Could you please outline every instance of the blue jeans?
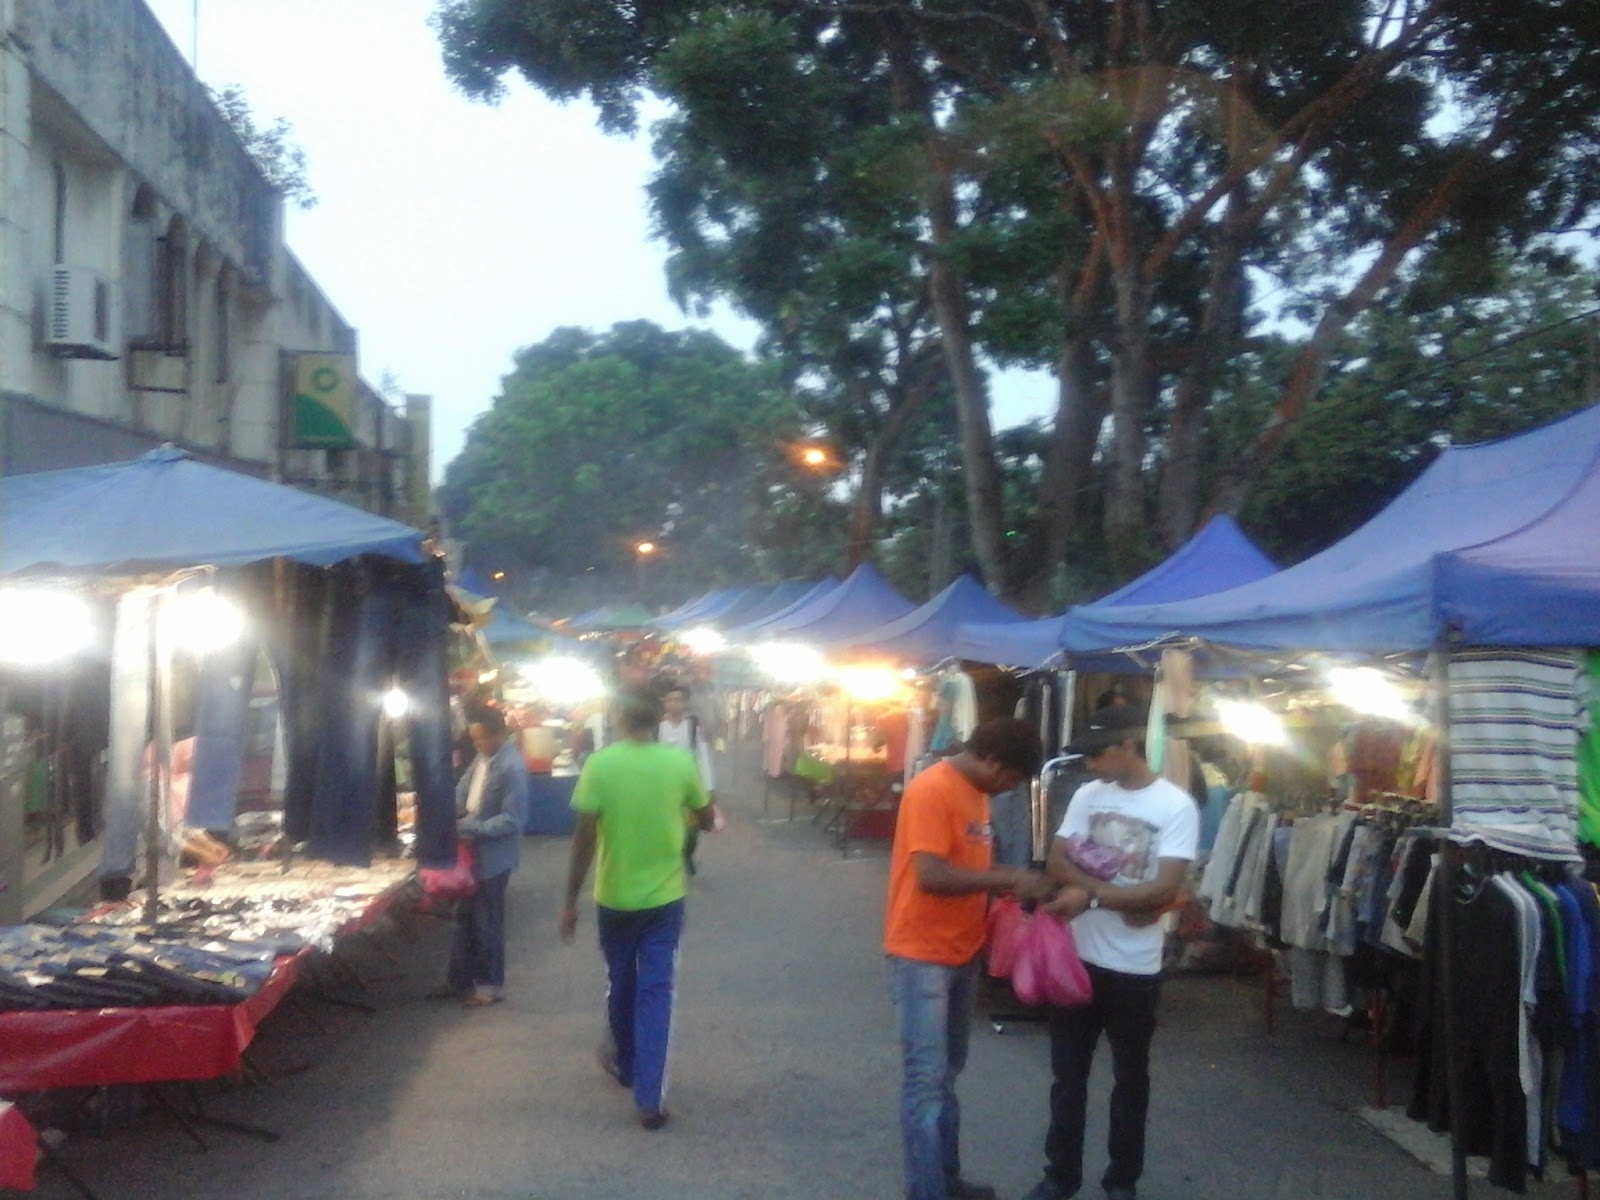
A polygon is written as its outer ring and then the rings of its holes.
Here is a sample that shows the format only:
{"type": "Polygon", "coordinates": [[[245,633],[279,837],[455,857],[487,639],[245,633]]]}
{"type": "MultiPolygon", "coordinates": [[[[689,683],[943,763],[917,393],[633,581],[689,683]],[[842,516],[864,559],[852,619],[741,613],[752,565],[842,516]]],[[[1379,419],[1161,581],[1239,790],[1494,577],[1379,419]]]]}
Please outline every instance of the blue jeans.
{"type": "Polygon", "coordinates": [[[629,911],[597,906],[599,937],[609,976],[608,1018],[621,1077],[632,1080],[633,1097],[640,1111],[661,1110],[666,1092],[668,1055],[678,947],[684,920],[684,902],[680,900],[652,909],[629,911]]]}
{"type": "Polygon", "coordinates": [[[966,1062],[977,989],[977,960],[956,967],[887,955],[886,970],[890,997],[894,1005],[903,1061],[900,1112],[908,1200],[946,1200],[950,1186],[960,1175],[959,1146],[960,1109],[954,1085],[966,1062]]]}
{"type": "Polygon", "coordinates": [[[477,881],[474,895],[457,903],[456,922],[447,975],[448,986],[457,991],[481,990],[487,993],[497,993],[503,988],[505,977],[505,925],[506,895],[510,871],[477,881]]]}

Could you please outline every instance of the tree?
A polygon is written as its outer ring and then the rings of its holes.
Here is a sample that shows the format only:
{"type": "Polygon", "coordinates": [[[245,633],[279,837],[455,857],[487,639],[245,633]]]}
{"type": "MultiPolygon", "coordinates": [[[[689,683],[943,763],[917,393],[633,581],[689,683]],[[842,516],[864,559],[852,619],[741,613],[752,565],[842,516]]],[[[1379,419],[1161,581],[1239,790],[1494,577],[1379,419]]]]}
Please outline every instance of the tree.
{"type": "MultiPolygon", "coordinates": [[[[879,138],[885,201],[910,205],[917,250],[905,275],[922,281],[958,409],[969,531],[986,579],[1007,595],[1037,605],[1085,513],[1079,500],[1103,488],[1103,531],[1124,572],[1137,568],[1153,539],[1168,548],[1187,535],[1206,506],[1236,510],[1319,398],[1340,337],[1425,257],[1524,253],[1544,236],[1592,221],[1600,185],[1586,168],[1600,138],[1600,31],[1591,1],[1338,0],[1284,11],[1261,0],[1028,0],[784,0],[752,5],[698,0],[650,6],[606,0],[444,0],[437,18],[450,71],[467,91],[492,96],[504,71],[518,70],[554,97],[591,97],[607,129],[631,128],[641,96],[653,90],[716,138],[701,141],[727,180],[794,181],[785,196],[836,192],[860,174],[862,148],[879,138]],[[1026,525],[1012,520],[981,364],[1010,356],[1052,365],[1061,391],[1026,525]],[[1259,426],[1221,463],[1206,444],[1207,415],[1246,349],[1288,318],[1308,327],[1259,426]],[[758,24],[764,32],[765,80],[736,51],[717,56],[758,24]],[[706,76],[691,91],[671,69],[690,42],[706,76]]],[[[709,172],[700,207],[725,229],[770,211],[772,196],[726,186],[709,172]]]]}
{"type": "MultiPolygon", "coordinates": [[[[1476,443],[1515,434],[1595,402],[1597,277],[1559,263],[1510,265],[1472,264],[1477,281],[1469,291],[1462,279],[1421,278],[1411,281],[1404,298],[1381,304],[1355,323],[1332,357],[1325,399],[1308,412],[1298,435],[1262,473],[1240,515],[1269,551],[1287,564],[1320,550],[1365,523],[1421,472],[1444,446],[1476,443]]],[[[1214,408],[1216,454],[1230,456],[1238,440],[1251,437],[1276,400],[1250,378],[1278,378],[1302,347],[1281,341],[1259,352],[1273,361],[1248,371],[1245,384],[1214,408]]]]}
{"type": "Polygon", "coordinates": [[[206,92],[222,117],[244,145],[268,182],[281,192],[285,198],[303,210],[315,207],[317,198],[309,182],[306,156],[303,149],[290,140],[293,130],[291,123],[281,116],[267,126],[258,126],[248,101],[239,85],[229,85],[217,90],[205,85],[206,92]]]}
{"type": "Polygon", "coordinates": [[[724,583],[747,582],[753,572],[779,574],[795,561],[807,563],[806,547],[788,543],[795,532],[785,517],[798,511],[811,521],[827,502],[820,485],[804,479],[788,462],[787,443],[800,426],[800,408],[769,367],[753,365],[711,333],[664,331],[648,321],[621,323],[602,335],[568,327],[519,352],[493,407],[472,424],[463,452],[448,466],[439,501],[454,534],[469,543],[471,560],[507,570],[537,606],[558,608],[643,591],[650,600],[680,599],[724,583]],[[636,546],[648,540],[659,548],[647,563],[637,562],[636,546]]]}

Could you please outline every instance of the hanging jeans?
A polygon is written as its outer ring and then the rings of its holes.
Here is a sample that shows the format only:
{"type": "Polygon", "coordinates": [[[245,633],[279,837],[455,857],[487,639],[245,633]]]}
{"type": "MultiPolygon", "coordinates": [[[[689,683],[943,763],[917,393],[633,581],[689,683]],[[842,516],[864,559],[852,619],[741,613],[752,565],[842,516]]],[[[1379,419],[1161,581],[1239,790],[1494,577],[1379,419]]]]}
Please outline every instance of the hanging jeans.
{"type": "Polygon", "coordinates": [[[662,1109],[667,1087],[667,1068],[678,949],[684,918],[684,902],[680,900],[654,908],[634,912],[597,906],[600,945],[609,970],[608,1019],[621,1078],[631,1079],[635,1103],[642,1113],[662,1109]]]}
{"type": "Polygon", "coordinates": [[[485,995],[498,995],[503,988],[505,976],[505,927],[506,893],[511,871],[505,871],[494,876],[478,880],[475,894],[459,901],[447,975],[448,987],[459,993],[475,992],[485,995]]]}
{"type": "Polygon", "coordinates": [[[885,960],[890,996],[894,1006],[903,1062],[900,1108],[907,1200],[944,1200],[960,1174],[959,1147],[960,1110],[954,1083],[966,1064],[977,988],[977,960],[958,967],[889,955],[885,960]]]}
{"type": "Polygon", "coordinates": [[[1149,1049],[1155,1028],[1161,976],[1116,972],[1085,963],[1095,994],[1090,1005],[1068,1009],[1051,1007],[1049,1018],[1053,1082],[1050,1095],[1051,1117],[1045,1145],[1047,1177],[1068,1197],[1081,1188],[1088,1085],[1093,1057],[1103,1029],[1112,1050],[1113,1074],[1108,1141],[1109,1165],[1102,1179],[1103,1188],[1133,1190],[1143,1171],[1149,1088],[1149,1049]]]}

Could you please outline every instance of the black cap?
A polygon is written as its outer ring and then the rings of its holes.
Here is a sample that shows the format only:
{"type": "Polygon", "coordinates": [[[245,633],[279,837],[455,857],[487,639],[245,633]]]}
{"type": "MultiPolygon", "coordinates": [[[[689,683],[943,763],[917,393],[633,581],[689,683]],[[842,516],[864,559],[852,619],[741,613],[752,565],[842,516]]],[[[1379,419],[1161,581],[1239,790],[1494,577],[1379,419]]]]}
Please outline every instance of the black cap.
{"type": "Polygon", "coordinates": [[[1109,706],[1094,713],[1075,734],[1070,743],[1063,747],[1062,754],[1069,757],[1081,757],[1130,740],[1144,741],[1148,718],[1145,708],[1122,704],[1109,706]]]}

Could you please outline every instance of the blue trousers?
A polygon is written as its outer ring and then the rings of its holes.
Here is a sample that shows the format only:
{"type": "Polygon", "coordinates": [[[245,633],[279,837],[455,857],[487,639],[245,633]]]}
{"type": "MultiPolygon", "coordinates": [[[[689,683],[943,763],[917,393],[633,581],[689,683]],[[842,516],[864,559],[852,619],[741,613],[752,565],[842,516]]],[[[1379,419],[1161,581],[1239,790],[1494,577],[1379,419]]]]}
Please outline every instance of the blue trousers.
{"type": "Polygon", "coordinates": [[[623,1079],[631,1079],[635,1103],[642,1112],[662,1109],[667,1085],[667,1067],[678,948],[684,920],[684,902],[680,900],[652,909],[629,911],[597,906],[600,944],[609,975],[608,1020],[616,1051],[616,1061],[623,1079]]]}
{"type": "Polygon", "coordinates": [[[495,876],[477,881],[477,889],[471,897],[458,902],[455,927],[447,975],[448,986],[459,993],[480,989],[496,993],[503,987],[505,978],[505,925],[506,895],[510,872],[506,871],[495,876]]]}
{"type": "Polygon", "coordinates": [[[954,1085],[966,1062],[977,989],[977,961],[957,967],[890,956],[886,956],[887,982],[894,1007],[903,1061],[900,1108],[907,1200],[944,1200],[960,1174],[959,1147],[960,1109],[954,1085]]]}

